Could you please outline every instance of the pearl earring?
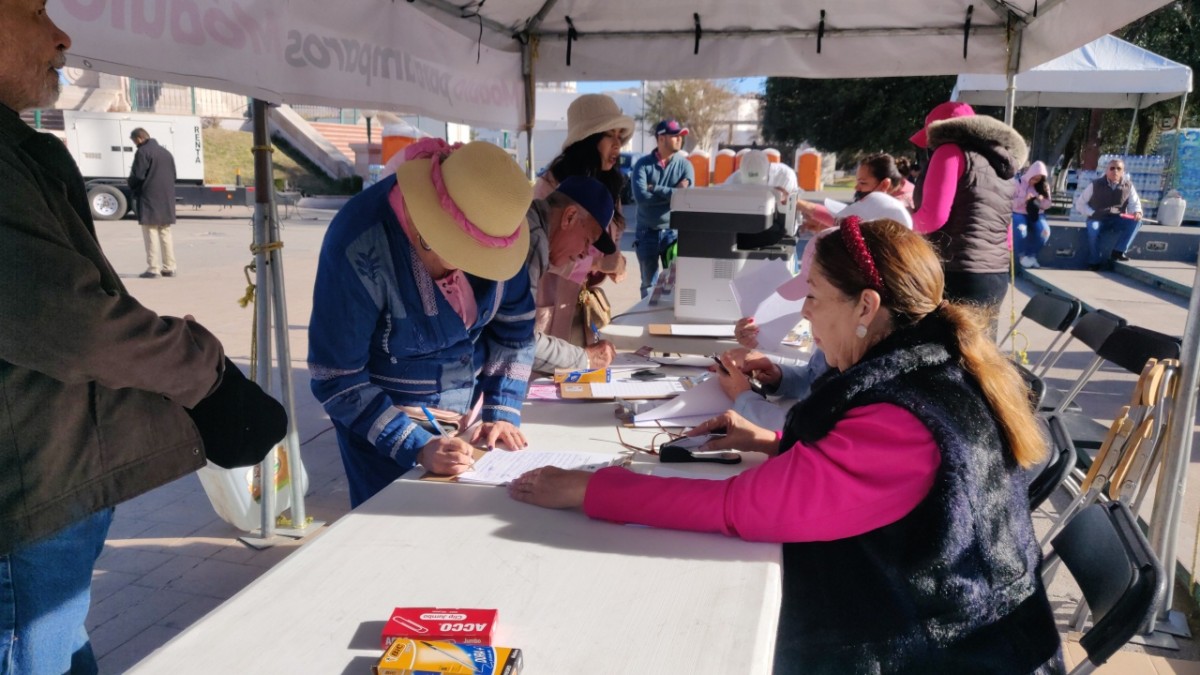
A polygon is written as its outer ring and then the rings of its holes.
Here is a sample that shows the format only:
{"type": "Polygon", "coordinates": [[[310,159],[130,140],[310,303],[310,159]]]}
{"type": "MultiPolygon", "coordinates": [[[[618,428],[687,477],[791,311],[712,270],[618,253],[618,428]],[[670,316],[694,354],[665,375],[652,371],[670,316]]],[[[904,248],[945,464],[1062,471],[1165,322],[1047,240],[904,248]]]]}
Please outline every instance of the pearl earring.
{"type": "Polygon", "coordinates": [[[868,331],[867,326],[863,324],[859,324],[855,331],[855,335],[860,339],[866,338],[868,331]]]}

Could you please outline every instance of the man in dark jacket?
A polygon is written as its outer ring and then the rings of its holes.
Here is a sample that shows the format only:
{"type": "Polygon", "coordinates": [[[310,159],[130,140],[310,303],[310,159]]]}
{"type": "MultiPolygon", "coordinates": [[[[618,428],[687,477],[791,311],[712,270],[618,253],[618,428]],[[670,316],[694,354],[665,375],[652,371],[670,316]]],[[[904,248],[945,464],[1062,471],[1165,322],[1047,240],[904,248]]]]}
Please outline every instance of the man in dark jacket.
{"type": "Polygon", "coordinates": [[[144,278],[172,277],[177,273],[170,227],[176,220],[175,200],[176,169],[172,154],[155,141],[144,128],[135,128],[130,137],[137,147],[128,182],[133,192],[138,220],[143,230],[148,269],[139,276],[144,278]]]}
{"type": "Polygon", "coordinates": [[[198,469],[207,458],[222,466],[249,465],[261,459],[287,428],[283,409],[230,365],[217,338],[192,320],[157,316],[129,295],[98,245],[81,174],[63,144],[54,135],[37,133],[20,119],[17,111],[52,105],[59,91],[58,73],[71,40],[48,18],[44,0],[1,0],[0,5],[0,186],[0,384],[0,673],[96,673],[96,665],[84,626],[90,600],[91,575],[111,522],[114,505],[198,469]],[[238,411],[248,407],[271,418],[270,445],[255,441],[251,453],[239,454],[247,434],[255,435],[258,422],[238,411]]]}

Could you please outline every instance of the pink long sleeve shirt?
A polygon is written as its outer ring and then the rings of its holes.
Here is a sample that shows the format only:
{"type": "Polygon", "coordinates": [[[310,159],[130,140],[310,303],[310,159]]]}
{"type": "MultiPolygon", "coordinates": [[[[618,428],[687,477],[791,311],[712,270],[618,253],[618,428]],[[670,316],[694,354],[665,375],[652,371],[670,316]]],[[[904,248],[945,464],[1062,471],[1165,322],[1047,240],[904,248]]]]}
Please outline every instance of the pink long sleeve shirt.
{"type": "Polygon", "coordinates": [[[935,149],[930,159],[922,185],[921,206],[912,216],[915,232],[926,234],[936,231],[945,225],[949,217],[959,181],[966,171],[966,159],[962,150],[955,144],[942,144],[935,149]]]}
{"type": "Polygon", "coordinates": [[[787,452],[771,458],[763,464],[723,481],[646,476],[620,468],[602,469],[589,482],[583,507],[588,517],[671,529],[720,533],[752,541],[777,542],[829,541],[855,536],[892,523],[909,513],[931,490],[941,456],[930,431],[911,413],[897,405],[882,403],[853,408],[826,436],[813,444],[797,443],[787,452]]]}

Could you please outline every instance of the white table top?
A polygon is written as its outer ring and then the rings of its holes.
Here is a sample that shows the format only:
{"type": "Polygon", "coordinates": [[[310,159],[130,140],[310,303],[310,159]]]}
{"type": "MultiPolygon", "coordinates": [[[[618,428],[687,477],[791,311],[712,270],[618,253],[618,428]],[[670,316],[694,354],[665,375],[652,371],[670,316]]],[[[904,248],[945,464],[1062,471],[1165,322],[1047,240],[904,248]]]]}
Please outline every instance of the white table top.
{"type": "MultiPolygon", "coordinates": [[[[779,545],[750,543],[715,535],[669,531],[590,520],[580,512],[543,509],[511,500],[503,488],[417,481],[407,477],[391,485],[137,665],[133,673],[368,673],[381,653],[378,635],[395,606],[494,607],[500,611],[493,644],[524,649],[526,675],[609,673],[770,673],[781,594],[779,545]]],[[[618,452],[612,403],[532,402],[526,405],[523,427],[534,448],[618,452]]],[[[672,470],[723,476],[762,462],[762,456],[748,456],[741,465],[670,465],[672,470]]],[[[652,430],[627,430],[627,442],[648,443],[652,430]]],[[[636,469],[653,471],[657,464],[638,464],[636,469]]]]}

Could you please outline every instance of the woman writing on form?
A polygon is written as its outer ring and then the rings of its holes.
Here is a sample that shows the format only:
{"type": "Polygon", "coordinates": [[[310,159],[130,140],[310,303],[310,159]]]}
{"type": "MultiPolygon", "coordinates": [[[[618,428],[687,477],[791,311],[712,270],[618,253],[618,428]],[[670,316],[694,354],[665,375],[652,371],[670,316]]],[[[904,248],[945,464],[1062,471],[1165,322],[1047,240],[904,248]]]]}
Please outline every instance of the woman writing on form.
{"type": "Polygon", "coordinates": [[[906,672],[1045,673],[1061,670],[1058,634],[1037,570],[1040,556],[1019,471],[1039,461],[1045,447],[1018,375],[986,336],[976,310],[944,302],[941,262],[923,238],[891,220],[847,221],[838,232],[818,239],[804,312],[831,369],[814,383],[811,395],[790,410],[782,435],[750,424],[730,411],[698,426],[692,436],[723,427],[728,434],[705,449],[735,448],[773,455],[762,465],[724,481],[659,478],[612,467],[592,474],[544,468],[525,474],[509,487],[513,498],[546,507],[581,507],[590,517],[784,543],[783,599],[776,650],[776,672],[833,673],[906,672]]]}

